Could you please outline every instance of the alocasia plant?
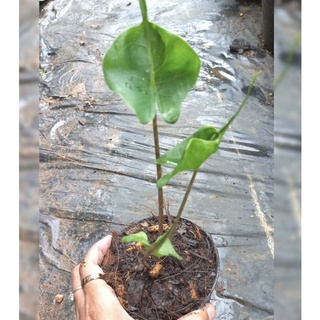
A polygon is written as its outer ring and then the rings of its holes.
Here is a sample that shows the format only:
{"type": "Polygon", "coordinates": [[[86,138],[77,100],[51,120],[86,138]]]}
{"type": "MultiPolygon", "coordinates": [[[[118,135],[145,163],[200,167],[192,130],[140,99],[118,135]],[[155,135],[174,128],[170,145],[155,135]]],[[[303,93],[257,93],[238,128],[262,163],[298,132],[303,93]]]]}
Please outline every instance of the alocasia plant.
{"type": "Polygon", "coordinates": [[[204,126],[181,142],[177,146],[160,156],[160,151],[158,135],[157,112],[161,115],[165,122],[173,125],[179,118],[182,103],[196,82],[200,71],[201,62],[199,57],[187,42],[148,20],[146,0],[139,0],[142,17],[142,21],[140,25],[132,27],[122,32],[115,40],[104,56],[103,71],[105,81],[109,88],[117,93],[134,113],[142,124],[153,122],[153,130],[155,146],[155,160],[157,168],[157,182],[159,202],[159,236],[154,243],[150,244],[145,233],[141,231],[122,238],[122,242],[141,242],[145,249],[143,261],[146,265],[147,256],[152,255],[159,257],[169,255],[181,259],[180,255],[174,249],[171,242],[197,173],[201,165],[213,154],[217,152],[219,145],[224,134],[241,110],[249,96],[254,83],[259,73],[255,75],[245,98],[235,114],[220,131],[211,126],[204,126]],[[182,171],[194,171],[175,220],[171,227],[163,235],[163,198],[162,187],[166,185],[172,177],[182,171]],[[173,171],[163,176],[161,164],[173,167],[173,171]]]}

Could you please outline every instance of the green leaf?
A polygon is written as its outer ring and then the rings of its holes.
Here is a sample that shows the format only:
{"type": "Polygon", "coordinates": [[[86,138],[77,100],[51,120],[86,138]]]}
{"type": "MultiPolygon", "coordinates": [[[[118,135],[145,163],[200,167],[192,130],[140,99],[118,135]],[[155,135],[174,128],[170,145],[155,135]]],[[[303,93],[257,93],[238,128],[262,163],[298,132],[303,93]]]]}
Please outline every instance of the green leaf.
{"type": "Polygon", "coordinates": [[[218,147],[222,137],[219,131],[213,127],[209,126],[203,126],[196,132],[188,137],[172,149],[167,152],[157,159],[157,163],[164,165],[175,166],[175,168],[172,172],[165,175],[158,180],[157,183],[158,188],[160,188],[167,184],[172,177],[181,171],[190,170],[196,170],[214,153],[218,150],[218,147]]]}
{"type": "Polygon", "coordinates": [[[158,257],[166,256],[171,255],[180,260],[183,258],[175,251],[175,250],[169,238],[168,237],[169,233],[165,233],[164,235],[158,237],[156,241],[151,245],[148,240],[146,233],[142,231],[140,231],[140,232],[122,237],[121,242],[124,243],[137,242],[141,242],[146,249],[148,249],[148,253],[151,255],[158,257]]]}
{"type": "MultiPolygon", "coordinates": [[[[170,255],[178,259],[179,260],[183,259],[182,258],[175,250],[169,238],[166,238],[159,248],[156,248],[158,249],[152,251],[152,255],[156,256],[157,257],[167,256],[170,255]]],[[[162,238],[165,237],[165,233],[164,235],[158,237],[155,243],[156,244],[161,241],[162,238]]]]}
{"type": "Polygon", "coordinates": [[[157,107],[164,120],[168,123],[175,123],[178,119],[180,115],[181,104],[196,82],[200,69],[200,59],[188,43],[176,35],[169,32],[155,24],[148,21],[145,15],[142,23],[123,32],[119,35],[104,56],[103,67],[104,79],[109,88],[117,93],[125,102],[129,108],[133,110],[141,123],[145,124],[153,120],[155,116],[157,107]]]}
{"type": "Polygon", "coordinates": [[[149,248],[151,246],[148,240],[146,233],[142,231],[139,232],[134,234],[132,234],[122,237],[121,242],[123,243],[136,242],[140,242],[147,248],[149,248]]]}

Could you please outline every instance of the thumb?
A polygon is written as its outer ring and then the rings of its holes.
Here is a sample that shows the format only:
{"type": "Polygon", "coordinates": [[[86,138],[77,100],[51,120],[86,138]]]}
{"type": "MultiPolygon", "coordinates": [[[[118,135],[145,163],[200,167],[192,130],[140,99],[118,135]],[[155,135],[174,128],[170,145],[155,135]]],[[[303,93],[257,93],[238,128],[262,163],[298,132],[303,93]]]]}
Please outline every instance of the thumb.
{"type": "Polygon", "coordinates": [[[212,304],[208,303],[203,308],[193,311],[186,315],[178,319],[179,320],[214,320],[216,312],[215,313],[215,308],[212,304]]]}

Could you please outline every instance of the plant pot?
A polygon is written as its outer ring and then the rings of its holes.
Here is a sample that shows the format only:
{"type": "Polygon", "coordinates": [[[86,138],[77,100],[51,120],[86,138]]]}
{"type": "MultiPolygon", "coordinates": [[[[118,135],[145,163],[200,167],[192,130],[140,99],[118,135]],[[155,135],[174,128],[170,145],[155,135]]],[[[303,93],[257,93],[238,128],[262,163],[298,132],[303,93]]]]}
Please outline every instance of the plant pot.
{"type": "MultiPolygon", "coordinates": [[[[181,217],[178,227],[172,240],[172,244],[178,253],[182,256],[182,261],[170,256],[161,258],[149,257],[147,261],[150,269],[145,268],[141,261],[143,255],[134,243],[121,244],[121,238],[126,235],[140,231],[145,231],[151,244],[158,237],[157,227],[157,217],[150,217],[129,225],[119,234],[113,233],[113,239],[110,249],[104,259],[102,267],[106,275],[106,281],[112,286],[122,305],[134,319],[163,320],[170,320],[177,319],[191,311],[199,308],[209,301],[218,279],[219,265],[219,257],[217,249],[210,235],[190,220],[181,217]]],[[[171,225],[174,217],[165,215],[164,220],[165,225],[171,225]]]]}

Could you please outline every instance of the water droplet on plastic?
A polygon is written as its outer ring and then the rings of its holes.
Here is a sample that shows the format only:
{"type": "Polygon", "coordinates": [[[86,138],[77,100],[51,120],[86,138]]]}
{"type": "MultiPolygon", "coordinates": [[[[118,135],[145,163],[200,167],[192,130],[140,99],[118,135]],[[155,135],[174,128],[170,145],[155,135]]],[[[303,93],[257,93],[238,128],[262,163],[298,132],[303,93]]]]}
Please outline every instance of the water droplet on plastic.
{"type": "Polygon", "coordinates": [[[130,84],[129,83],[125,83],[125,86],[130,89],[132,88],[130,84]]]}

